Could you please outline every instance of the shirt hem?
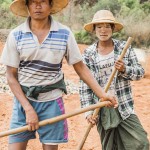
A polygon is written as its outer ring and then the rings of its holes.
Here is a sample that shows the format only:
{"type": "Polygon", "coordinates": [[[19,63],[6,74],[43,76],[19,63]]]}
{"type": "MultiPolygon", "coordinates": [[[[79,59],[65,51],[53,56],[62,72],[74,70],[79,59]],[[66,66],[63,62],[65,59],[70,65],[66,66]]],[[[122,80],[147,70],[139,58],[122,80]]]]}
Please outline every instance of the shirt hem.
{"type": "Polygon", "coordinates": [[[61,93],[60,95],[59,95],[56,97],[51,99],[51,98],[47,100],[36,100],[29,97],[27,97],[30,101],[39,102],[47,102],[55,100],[63,96],[62,95],[61,93]]]}

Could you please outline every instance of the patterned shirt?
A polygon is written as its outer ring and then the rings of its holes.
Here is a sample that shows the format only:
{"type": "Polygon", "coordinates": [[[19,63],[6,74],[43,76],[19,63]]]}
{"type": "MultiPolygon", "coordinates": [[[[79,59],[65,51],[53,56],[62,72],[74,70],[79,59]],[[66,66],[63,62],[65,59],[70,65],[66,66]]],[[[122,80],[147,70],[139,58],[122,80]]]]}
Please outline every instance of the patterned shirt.
{"type": "MultiPolygon", "coordinates": [[[[102,55],[98,53],[97,62],[100,63],[96,65],[99,65],[100,69],[100,72],[99,72],[101,76],[100,80],[101,86],[104,90],[105,86],[107,83],[112,73],[112,72],[114,65],[114,51],[111,51],[110,53],[106,55],[102,55]]],[[[114,95],[114,81],[112,81],[108,90],[109,93],[114,95]]]]}
{"type": "MultiPolygon", "coordinates": [[[[51,23],[50,31],[48,33],[46,37],[40,45],[36,35],[30,30],[29,23],[29,18],[22,24],[16,28],[12,30],[8,37],[2,54],[1,61],[5,65],[13,67],[18,68],[18,80],[21,85],[29,87],[32,86],[44,86],[53,84],[59,81],[63,78],[63,73],[61,69],[62,65],[62,61],[65,56],[67,63],[71,65],[76,63],[82,60],[82,55],[81,57],[80,51],[76,42],[73,34],[69,28],[65,26],[60,23],[55,21],[50,17],[51,23]]],[[[61,89],[56,89],[45,93],[39,93],[38,101],[44,101],[53,100],[63,95],[61,89]]]]}
{"type": "MultiPolygon", "coordinates": [[[[130,46],[127,51],[123,59],[126,69],[125,73],[118,72],[113,79],[115,91],[115,94],[118,100],[119,105],[118,108],[120,114],[123,120],[129,117],[134,111],[133,104],[134,104],[133,99],[130,81],[133,80],[137,80],[141,79],[144,75],[144,70],[140,64],[139,63],[135,53],[132,47],[130,46]]],[[[100,85],[101,87],[102,85],[100,81],[101,81],[101,74],[98,56],[97,47],[98,42],[96,42],[85,50],[83,54],[83,60],[84,62],[91,71],[94,77],[100,85]]],[[[81,80],[80,83],[80,90],[79,88],[80,95],[81,107],[86,107],[99,101],[99,99],[87,85],[81,80]]],[[[125,41],[121,41],[113,39],[114,47],[114,62],[117,60],[121,53],[126,43],[125,41]]],[[[85,114],[87,115],[92,113],[92,111],[91,111],[87,113],[85,114]]]]}

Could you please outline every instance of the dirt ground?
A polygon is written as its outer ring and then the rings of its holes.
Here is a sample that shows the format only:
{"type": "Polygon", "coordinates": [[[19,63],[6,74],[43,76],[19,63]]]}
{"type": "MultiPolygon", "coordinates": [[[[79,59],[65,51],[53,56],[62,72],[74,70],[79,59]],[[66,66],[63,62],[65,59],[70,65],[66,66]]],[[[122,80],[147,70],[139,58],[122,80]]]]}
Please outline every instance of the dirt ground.
{"type": "MultiPolygon", "coordinates": [[[[148,67],[150,64],[146,64],[145,66],[144,64],[146,70],[146,74],[144,78],[140,81],[132,82],[133,90],[133,94],[135,102],[135,109],[146,132],[147,130],[149,142],[150,140],[150,92],[149,94],[150,86],[150,67],[148,67]]],[[[66,144],[62,144],[59,146],[59,150],[76,150],[78,145],[80,142],[88,126],[84,118],[83,114],[69,118],[68,120],[69,130],[69,142],[66,144]]],[[[6,93],[0,93],[0,132],[5,131],[9,129],[9,125],[12,109],[12,97],[6,93]]],[[[100,140],[98,134],[96,130],[96,127],[93,127],[85,143],[83,150],[101,150],[100,140]]],[[[66,113],[68,113],[80,108],[79,95],[77,93],[66,96],[64,96],[64,101],[66,109],[66,113]]],[[[63,69],[65,73],[65,79],[68,79],[76,84],[78,84],[79,79],[76,74],[72,67],[67,65],[65,61],[63,64],[63,69]]],[[[41,144],[39,143],[38,136],[36,140],[31,140],[28,144],[27,150],[42,150],[41,144]]],[[[2,137],[4,138],[0,138],[0,150],[7,150],[7,148],[8,142],[7,144],[8,137],[2,137]]],[[[83,49],[87,46],[84,45],[79,45],[82,53],[83,49]]],[[[1,43],[0,45],[0,49],[2,49],[3,45],[1,43]]],[[[146,59],[149,60],[150,56],[146,59]]]]}

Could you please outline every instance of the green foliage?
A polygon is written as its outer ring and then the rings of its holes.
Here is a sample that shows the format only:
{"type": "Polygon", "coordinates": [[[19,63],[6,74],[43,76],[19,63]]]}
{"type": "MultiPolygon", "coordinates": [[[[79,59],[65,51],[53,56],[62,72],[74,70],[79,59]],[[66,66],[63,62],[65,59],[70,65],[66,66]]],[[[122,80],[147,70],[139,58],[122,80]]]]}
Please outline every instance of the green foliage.
{"type": "Polygon", "coordinates": [[[118,0],[119,3],[126,6],[127,7],[131,9],[133,9],[138,6],[139,6],[139,0],[118,0]]]}
{"type": "Polygon", "coordinates": [[[10,11],[9,8],[9,6],[12,1],[13,0],[0,0],[1,5],[0,6],[0,16],[1,14],[0,19],[1,19],[0,24],[0,29],[8,29],[13,28],[23,21],[23,19],[19,17],[14,16],[10,11]]]}
{"type": "Polygon", "coordinates": [[[81,12],[80,19],[79,17],[81,23],[83,23],[83,24],[91,21],[93,17],[93,16],[98,10],[105,9],[112,11],[114,14],[117,14],[121,7],[119,3],[118,4],[118,0],[112,0],[114,1],[106,0],[99,0],[95,5],[91,7],[92,6],[87,5],[89,4],[87,3],[80,7],[80,14],[81,12]]]}
{"type": "MultiPolygon", "coordinates": [[[[135,45],[139,47],[143,46],[150,46],[150,32],[149,28],[150,20],[150,4],[149,0],[70,0],[70,2],[66,9],[62,11],[54,16],[57,20],[68,26],[74,31],[76,31],[75,34],[78,43],[91,44],[96,39],[94,35],[86,32],[87,31],[83,31],[83,27],[85,23],[91,22],[92,19],[94,14],[99,10],[104,9],[110,10],[119,21],[124,24],[124,30],[118,33],[114,33],[113,37],[118,39],[125,40],[126,40],[128,36],[130,36],[134,37],[135,45]]],[[[25,20],[21,17],[17,17],[12,14],[9,9],[9,6],[12,1],[13,0],[0,0],[0,28],[13,28],[19,24],[25,20]]]]}
{"type": "Polygon", "coordinates": [[[10,0],[0,0],[1,6],[1,8],[6,9],[4,10],[8,9],[9,5],[12,1],[10,0]]]}
{"type": "Polygon", "coordinates": [[[79,5],[84,6],[85,4],[89,4],[87,5],[92,6],[98,2],[98,0],[74,0],[74,4],[77,5],[81,4],[79,5]]]}
{"type": "Polygon", "coordinates": [[[89,33],[84,30],[81,31],[74,34],[76,39],[77,43],[82,44],[87,44],[88,45],[93,43],[96,39],[95,35],[89,33]]]}
{"type": "MultiPolygon", "coordinates": [[[[81,24],[85,24],[86,23],[91,22],[92,19],[94,14],[99,10],[104,9],[110,10],[119,21],[120,22],[124,24],[124,30],[120,31],[122,32],[114,33],[113,37],[121,40],[125,40],[130,36],[134,37],[134,41],[135,46],[139,47],[144,46],[149,47],[150,45],[150,32],[149,28],[150,20],[150,5],[149,1],[141,3],[140,2],[139,0],[99,0],[96,4],[91,7],[90,8],[88,4],[81,5],[80,10],[81,8],[81,15],[79,19],[81,24]]],[[[80,39],[80,44],[82,40],[83,41],[85,41],[80,39]]],[[[91,37],[88,37],[89,42],[90,41],[89,38],[91,37]]],[[[93,38],[93,37],[90,38],[94,39],[93,38]]]]}
{"type": "Polygon", "coordinates": [[[113,38],[115,38],[121,40],[127,40],[127,37],[128,39],[126,32],[125,34],[125,30],[121,30],[120,32],[113,33],[113,38]]]}
{"type": "Polygon", "coordinates": [[[150,2],[146,2],[140,5],[140,6],[143,11],[147,14],[150,14],[150,2]]]}
{"type": "Polygon", "coordinates": [[[112,1],[108,0],[99,0],[97,4],[94,6],[92,8],[94,12],[94,13],[99,10],[104,9],[109,10],[114,14],[116,15],[120,9],[121,7],[120,2],[119,4],[118,0],[110,0],[112,1]]]}

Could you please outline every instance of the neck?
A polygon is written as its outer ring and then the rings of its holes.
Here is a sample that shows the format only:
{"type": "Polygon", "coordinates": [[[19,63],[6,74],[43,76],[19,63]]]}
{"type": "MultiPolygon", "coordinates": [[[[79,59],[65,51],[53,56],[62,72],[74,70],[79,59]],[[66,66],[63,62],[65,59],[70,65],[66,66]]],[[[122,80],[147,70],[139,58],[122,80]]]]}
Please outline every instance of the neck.
{"type": "Polygon", "coordinates": [[[30,18],[30,27],[32,31],[37,30],[50,29],[50,20],[48,16],[47,18],[46,18],[41,21],[42,20],[37,20],[30,18]]]}
{"type": "Polygon", "coordinates": [[[113,46],[113,42],[112,39],[110,39],[106,41],[99,41],[98,43],[98,47],[106,47],[104,48],[108,47],[112,47],[113,46]]]}
{"type": "Polygon", "coordinates": [[[107,41],[99,41],[97,47],[98,53],[100,53],[102,55],[106,55],[111,52],[113,51],[114,47],[112,39],[111,39],[107,41]]]}

